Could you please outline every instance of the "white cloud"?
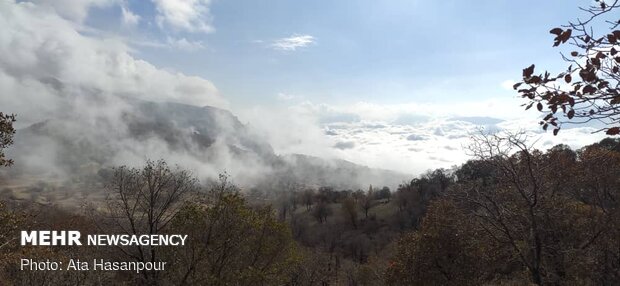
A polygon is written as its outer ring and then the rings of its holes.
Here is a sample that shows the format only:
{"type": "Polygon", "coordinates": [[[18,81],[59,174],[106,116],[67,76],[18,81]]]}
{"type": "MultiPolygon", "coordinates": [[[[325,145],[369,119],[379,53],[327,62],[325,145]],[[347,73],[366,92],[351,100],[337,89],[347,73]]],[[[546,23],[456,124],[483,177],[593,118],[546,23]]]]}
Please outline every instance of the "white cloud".
{"type": "Polygon", "coordinates": [[[138,24],[141,18],[140,16],[132,12],[126,5],[122,5],[121,7],[123,24],[127,26],[134,26],[138,24]]]}
{"type": "Polygon", "coordinates": [[[168,36],[164,41],[149,40],[145,40],[130,38],[124,38],[125,41],[132,46],[139,47],[145,47],[163,49],[175,50],[179,50],[188,52],[192,52],[205,49],[208,47],[201,41],[188,40],[186,37],[176,38],[168,36]]]}
{"type": "Polygon", "coordinates": [[[343,150],[350,149],[354,148],[355,146],[355,142],[351,141],[344,141],[340,142],[337,142],[334,146],[334,148],[343,150]]]}
{"type": "Polygon", "coordinates": [[[470,135],[482,127],[489,131],[498,130],[526,131],[531,137],[532,142],[536,141],[536,147],[545,150],[556,144],[564,143],[575,149],[603,138],[604,134],[589,134],[595,129],[583,126],[577,128],[563,129],[558,136],[553,136],[551,132],[543,133],[537,123],[539,114],[535,112],[525,112],[519,105],[519,100],[511,97],[476,101],[449,102],[441,104],[419,103],[381,104],[365,102],[343,105],[317,104],[307,101],[295,104],[286,109],[275,112],[271,109],[256,109],[253,114],[242,114],[251,125],[269,137],[277,153],[302,153],[342,159],[376,168],[390,169],[412,174],[419,174],[427,170],[441,167],[446,168],[464,163],[469,158],[463,148],[469,144],[470,135]],[[416,120],[401,120],[414,117],[416,120]]]}
{"type": "Polygon", "coordinates": [[[160,27],[168,26],[174,29],[190,32],[198,32],[209,33],[215,31],[214,27],[212,25],[212,17],[210,13],[211,0],[152,0],[155,5],[158,14],[156,17],[157,22],[160,27]]]}
{"type": "Polygon", "coordinates": [[[0,39],[0,106],[16,113],[29,115],[20,117],[20,124],[44,119],[52,113],[57,111],[57,105],[61,102],[72,101],[97,94],[107,94],[156,101],[173,101],[201,106],[208,105],[226,107],[227,103],[219,94],[214,85],[209,81],[201,78],[163,70],[147,62],[133,57],[124,43],[116,39],[88,37],[79,33],[75,24],[60,17],[51,10],[29,3],[17,3],[0,1],[0,25],[3,31],[0,39]],[[74,96],[68,90],[76,90],[74,96]],[[62,93],[57,89],[64,87],[62,93]]]}
{"type": "Polygon", "coordinates": [[[271,45],[271,47],[277,50],[288,51],[294,51],[300,48],[305,47],[315,42],[315,38],[310,35],[305,35],[293,34],[292,36],[275,40],[271,45]]]}
{"type": "Polygon", "coordinates": [[[423,136],[418,135],[414,134],[407,136],[407,138],[406,139],[410,141],[423,141],[427,139],[423,136]]]}
{"type": "Polygon", "coordinates": [[[335,153],[332,147],[335,143],[325,135],[325,131],[321,126],[315,114],[302,113],[295,109],[289,108],[254,106],[247,109],[240,109],[235,112],[239,117],[242,122],[247,122],[250,129],[254,130],[258,134],[263,134],[268,141],[272,146],[277,154],[291,154],[295,153],[311,155],[321,157],[336,158],[335,153]]]}
{"type": "Polygon", "coordinates": [[[168,37],[167,40],[167,46],[172,48],[181,50],[186,51],[194,51],[201,50],[205,48],[204,44],[200,41],[194,41],[188,40],[185,38],[179,38],[179,39],[168,37]]]}

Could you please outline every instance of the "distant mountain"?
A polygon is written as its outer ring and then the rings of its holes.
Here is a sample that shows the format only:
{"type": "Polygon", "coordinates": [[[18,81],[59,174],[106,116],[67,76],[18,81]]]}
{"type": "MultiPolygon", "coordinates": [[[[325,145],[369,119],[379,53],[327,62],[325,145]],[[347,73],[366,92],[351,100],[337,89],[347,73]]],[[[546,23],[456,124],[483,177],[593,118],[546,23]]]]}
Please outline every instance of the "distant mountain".
{"type": "Polygon", "coordinates": [[[288,170],[298,181],[309,185],[330,186],[340,188],[367,189],[371,183],[376,186],[388,186],[392,188],[406,180],[411,180],[410,176],[392,171],[366,167],[345,160],[335,159],[328,160],[312,156],[297,154],[280,156],[287,164],[288,170]]]}
{"type": "Polygon", "coordinates": [[[85,166],[94,166],[102,167],[123,164],[141,163],[148,158],[163,158],[179,164],[184,162],[183,158],[206,163],[217,159],[214,152],[225,147],[222,151],[241,160],[248,155],[261,164],[269,164],[276,159],[271,146],[265,141],[250,134],[247,129],[233,114],[228,111],[212,107],[199,107],[175,103],[161,103],[133,100],[127,100],[129,107],[118,113],[118,117],[106,116],[87,118],[86,122],[74,117],[57,118],[34,124],[17,132],[14,145],[7,153],[17,160],[12,172],[28,172],[45,173],[50,172],[77,174],[85,166]]]}
{"type": "Polygon", "coordinates": [[[115,112],[102,112],[97,109],[86,117],[72,114],[40,122],[19,130],[15,137],[15,145],[6,153],[17,162],[12,168],[5,170],[5,176],[15,181],[35,179],[35,181],[63,180],[74,182],[89,182],[97,179],[99,170],[123,164],[139,166],[147,159],[164,159],[169,162],[194,171],[200,179],[215,178],[217,174],[226,171],[236,183],[246,186],[276,185],[280,182],[291,181],[308,186],[331,186],[341,188],[367,188],[369,184],[394,186],[409,178],[404,175],[389,171],[373,169],[341,160],[328,160],[299,154],[277,155],[266,140],[245,126],[229,111],[212,107],[199,107],[176,103],[160,103],[124,98],[115,112]]]}
{"type": "Polygon", "coordinates": [[[176,103],[138,102],[137,107],[138,114],[126,114],[124,119],[127,120],[131,137],[142,141],[150,136],[155,136],[166,141],[172,149],[189,149],[193,145],[203,148],[208,148],[219,138],[223,139],[236,153],[252,152],[267,160],[273,159],[273,148],[267,143],[250,134],[245,126],[229,111],[209,106],[199,107],[176,103]],[[182,134],[185,129],[190,134],[182,134]]]}

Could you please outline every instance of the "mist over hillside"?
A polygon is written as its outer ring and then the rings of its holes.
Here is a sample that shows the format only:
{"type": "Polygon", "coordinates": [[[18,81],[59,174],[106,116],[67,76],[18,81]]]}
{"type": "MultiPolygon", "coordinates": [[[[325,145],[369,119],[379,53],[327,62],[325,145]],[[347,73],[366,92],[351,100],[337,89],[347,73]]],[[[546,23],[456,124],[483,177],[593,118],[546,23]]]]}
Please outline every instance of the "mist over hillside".
{"type": "Polygon", "coordinates": [[[369,168],[341,160],[331,160],[298,154],[275,154],[269,142],[244,125],[229,111],[209,106],[201,107],[169,102],[159,103],[128,98],[117,97],[116,105],[123,106],[116,112],[106,116],[97,116],[86,118],[72,114],[39,122],[17,131],[15,145],[7,154],[16,160],[15,167],[3,171],[15,181],[34,179],[38,181],[55,180],[97,180],[100,170],[122,165],[138,166],[148,159],[162,159],[191,170],[199,177],[206,180],[216,178],[218,174],[227,172],[235,182],[246,187],[276,185],[286,181],[308,186],[331,186],[350,189],[365,188],[371,184],[392,186],[407,179],[405,175],[394,172],[369,168]]]}

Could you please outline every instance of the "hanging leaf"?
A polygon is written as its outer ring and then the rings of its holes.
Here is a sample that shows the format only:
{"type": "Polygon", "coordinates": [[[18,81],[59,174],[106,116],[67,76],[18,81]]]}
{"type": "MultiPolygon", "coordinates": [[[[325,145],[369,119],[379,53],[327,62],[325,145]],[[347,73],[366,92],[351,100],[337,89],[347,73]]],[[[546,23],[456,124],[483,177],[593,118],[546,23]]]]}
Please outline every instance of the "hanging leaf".
{"type": "Polygon", "coordinates": [[[533,74],[535,66],[533,63],[532,65],[527,68],[523,69],[523,76],[524,78],[528,78],[533,74]]]}
{"type": "Polygon", "coordinates": [[[583,88],[583,93],[586,94],[594,94],[592,93],[596,92],[596,88],[595,87],[591,85],[588,85],[583,88]]]}
{"type": "Polygon", "coordinates": [[[549,31],[551,32],[549,33],[557,35],[558,37],[563,31],[563,29],[559,28],[555,28],[549,31]]]}
{"type": "Polygon", "coordinates": [[[620,127],[611,127],[613,128],[609,128],[606,132],[607,135],[616,135],[620,133],[620,127]]]}
{"type": "Polygon", "coordinates": [[[562,43],[564,43],[570,39],[572,32],[572,30],[570,29],[568,29],[559,36],[559,41],[560,39],[562,43]]]}

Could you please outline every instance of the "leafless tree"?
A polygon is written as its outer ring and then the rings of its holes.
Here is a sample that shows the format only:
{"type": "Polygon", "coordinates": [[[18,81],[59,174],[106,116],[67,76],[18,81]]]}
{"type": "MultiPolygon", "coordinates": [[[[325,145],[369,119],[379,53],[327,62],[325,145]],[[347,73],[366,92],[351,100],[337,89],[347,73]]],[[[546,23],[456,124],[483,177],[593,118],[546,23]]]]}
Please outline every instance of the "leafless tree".
{"type": "Polygon", "coordinates": [[[352,197],[346,197],[341,203],[342,214],[345,216],[345,220],[350,222],[354,229],[357,229],[357,225],[358,213],[355,201],[352,197]]]}
{"type": "Polygon", "coordinates": [[[366,220],[368,218],[369,210],[373,207],[374,197],[374,192],[371,184],[369,188],[368,192],[364,195],[361,196],[359,201],[360,205],[360,206],[364,212],[366,220]]]}
{"type": "MultiPolygon", "coordinates": [[[[557,180],[555,170],[565,167],[557,165],[527,143],[528,139],[524,132],[510,133],[479,134],[472,136],[472,143],[469,150],[473,156],[488,163],[498,171],[497,184],[483,184],[475,181],[461,184],[456,196],[471,212],[486,235],[500,245],[507,245],[530,274],[531,282],[539,285],[549,282],[557,281],[553,270],[557,261],[563,261],[569,248],[576,253],[589,247],[608,227],[604,224],[590,224],[591,231],[576,230],[577,224],[572,228],[560,226],[575,217],[581,221],[585,219],[591,222],[599,221],[594,217],[585,217],[580,213],[575,211],[575,204],[568,190],[557,188],[557,180]],[[566,240],[567,234],[573,237],[566,240]]],[[[585,210],[596,206],[583,206],[585,210]]]]}
{"type": "Polygon", "coordinates": [[[5,158],[4,149],[11,145],[13,142],[13,135],[15,134],[15,130],[13,124],[16,120],[16,116],[12,114],[11,115],[0,112],[0,166],[9,166],[13,164],[13,160],[5,158]]]}
{"type": "MultiPolygon", "coordinates": [[[[148,161],[143,169],[131,168],[124,166],[116,168],[112,177],[106,187],[108,194],[103,215],[105,224],[97,224],[101,227],[111,230],[119,231],[124,234],[137,235],[152,235],[162,233],[185,203],[189,196],[197,192],[199,188],[197,179],[188,171],[179,169],[171,169],[164,160],[156,161],[148,161]]],[[[123,254],[139,262],[155,262],[159,259],[157,247],[143,246],[135,246],[131,247],[117,247],[123,254]]],[[[158,271],[142,271],[143,284],[158,285],[158,271]]]]}

